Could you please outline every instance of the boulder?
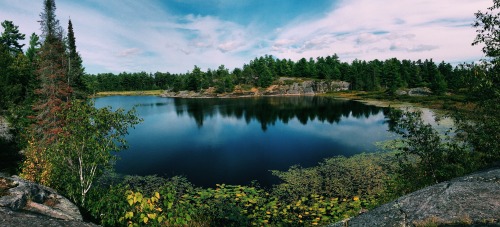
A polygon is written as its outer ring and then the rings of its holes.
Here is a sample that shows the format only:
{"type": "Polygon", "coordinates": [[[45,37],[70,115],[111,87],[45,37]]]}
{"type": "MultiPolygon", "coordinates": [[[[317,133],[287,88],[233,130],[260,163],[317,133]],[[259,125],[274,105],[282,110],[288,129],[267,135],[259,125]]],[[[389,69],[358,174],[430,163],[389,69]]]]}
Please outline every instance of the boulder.
{"type": "Polygon", "coordinates": [[[7,208],[0,207],[0,226],[11,227],[20,227],[24,226],[35,227],[44,227],[48,226],[61,227],[92,227],[99,226],[92,223],[88,223],[80,221],[72,220],[64,220],[52,218],[46,216],[33,213],[19,212],[13,211],[7,208]]]}
{"type": "Polygon", "coordinates": [[[31,182],[26,181],[16,176],[11,177],[7,177],[4,175],[0,175],[0,205],[2,216],[6,213],[12,214],[15,213],[30,213],[39,216],[55,219],[67,220],[82,221],[82,216],[77,206],[64,197],[59,194],[53,189],[31,182]]]}
{"type": "Polygon", "coordinates": [[[415,88],[411,88],[409,89],[405,88],[396,90],[396,95],[403,96],[401,95],[418,96],[427,96],[432,95],[432,91],[429,88],[425,87],[419,87],[415,88]]]}
{"type": "Polygon", "coordinates": [[[500,226],[500,168],[482,172],[440,183],[420,190],[402,197],[392,202],[383,205],[373,210],[353,218],[330,226],[426,226],[449,225],[500,226]]]}
{"type": "Polygon", "coordinates": [[[413,96],[425,96],[432,95],[432,91],[429,88],[425,87],[416,87],[418,88],[413,88],[408,91],[408,95],[413,96]]]}

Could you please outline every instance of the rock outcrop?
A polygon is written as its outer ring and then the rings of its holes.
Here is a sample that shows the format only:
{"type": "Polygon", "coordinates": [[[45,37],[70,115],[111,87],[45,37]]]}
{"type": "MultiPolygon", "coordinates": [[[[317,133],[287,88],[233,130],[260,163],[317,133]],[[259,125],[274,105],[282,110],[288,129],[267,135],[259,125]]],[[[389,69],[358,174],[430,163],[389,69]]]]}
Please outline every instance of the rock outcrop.
{"type": "Polygon", "coordinates": [[[322,80],[316,81],[312,80],[298,81],[293,79],[287,78],[281,78],[278,85],[272,86],[262,93],[264,95],[310,95],[323,94],[329,92],[337,91],[348,90],[350,85],[348,82],[342,81],[326,81],[322,80]]]}
{"type": "Polygon", "coordinates": [[[52,189],[47,187],[23,180],[16,176],[10,177],[0,174],[0,226],[80,226],[96,226],[89,223],[83,223],[81,214],[78,207],[52,189]]]}
{"type": "Polygon", "coordinates": [[[277,83],[266,88],[257,89],[253,88],[250,90],[242,90],[240,86],[236,86],[235,90],[231,93],[217,94],[214,87],[199,92],[189,91],[178,91],[180,92],[167,91],[160,96],[165,97],[197,98],[224,97],[238,97],[261,96],[276,96],[299,95],[310,95],[323,94],[329,92],[349,90],[350,83],[343,81],[308,80],[302,80],[282,77],[277,83]]]}
{"type": "Polygon", "coordinates": [[[427,96],[432,95],[432,91],[429,88],[425,87],[416,87],[418,88],[402,89],[398,89],[396,92],[397,95],[401,95],[416,96],[427,96]]]}
{"type": "Polygon", "coordinates": [[[500,226],[500,169],[496,169],[478,173],[433,185],[402,197],[390,203],[381,206],[373,210],[343,222],[334,224],[329,226],[420,226],[453,225],[490,226],[500,226]]]}

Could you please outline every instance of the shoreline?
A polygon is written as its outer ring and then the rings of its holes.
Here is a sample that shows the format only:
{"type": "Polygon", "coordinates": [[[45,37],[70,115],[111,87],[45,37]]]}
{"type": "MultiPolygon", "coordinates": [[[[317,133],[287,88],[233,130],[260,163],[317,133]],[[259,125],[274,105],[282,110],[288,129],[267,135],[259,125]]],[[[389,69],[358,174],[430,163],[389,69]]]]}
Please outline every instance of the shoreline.
{"type": "Polygon", "coordinates": [[[381,107],[390,107],[404,110],[405,109],[425,109],[430,110],[440,116],[446,115],[446,110],[443,108],[432,104],[421,102],[413,102],[401,100],[389,100],[362,96],[365,95],[370,94],[370,92],[356,91],[339,91],[324,93],[316,93],[312,92],[291,94],[275,92],[268,90],[253,89],[245,91],[240,90],[237,92],[219,94],[211,92],[202,92],[187,91],[171,92],[164,90],[138,91],[121,91],[99,92],[91,96],[93,98],[111,96],[156,96],[166,98],[204,99],[214,98],[215,99],[255,98],[264,97],[287,97],[310,96],[317,96],[330,97],[343,100],[348,100],[357,101],[369,105],[381,107]]]}

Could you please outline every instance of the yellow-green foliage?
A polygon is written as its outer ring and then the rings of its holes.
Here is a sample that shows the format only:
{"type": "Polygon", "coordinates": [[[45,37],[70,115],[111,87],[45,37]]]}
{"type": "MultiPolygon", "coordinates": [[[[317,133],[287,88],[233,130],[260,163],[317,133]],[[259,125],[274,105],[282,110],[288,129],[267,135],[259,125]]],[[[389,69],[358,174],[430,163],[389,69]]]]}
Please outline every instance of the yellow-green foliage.
{"type": "Polygon", "coordinates": [[[162,191],[167,195],[160,195],[157,191],[152,198],[145,198],[142,194],[137,192],[127,191],[126,195],[130,208],[121,219],[122,223],[132,226],[139,224],[143,225],[186,226],[206,224],[212,226],[297,226],[325,225],[358,214],[361,209],[376,201],[372,199],[362,198],[356,196],[348,199],[328,198],[315,194],[303,197],[293,202],[285,202],[265,191],[254,187],[222,184],[213,189],[199,189],[191,193],[185,194],[176,199],[175,192],[162,191]]]}
{"type": "Polygon", "coordinates": [[[158,202],[160,198],[160,194],[156,191],[153,196],[149,198],[145,197],[139,192],[126,191],[126,196],[128,204],[133,208],[126,212],[124,216],[120,218],[120,221],[125,221],[127,224],[127,226],[136,226],[149,224],[154,225],[161,225],[164,223],[165,217],[163,214],[162,209],[158,206],[158,202]]]}
{"type": "Polygon", "coordinates": [[[315,167],[307,168],[294,167],[285,172],[276,172],[283,182],[270,189],[248,186],[218,184],[215,188],[196,188],[183,177],[175,177],[162,181],[155,178],[149,178],[129,180],[127,186],[117,186],[115,191],[99,199],[96,204],[91,204],[95,207],[93,215],[100,215],[101,225],[135,225],[186,226],[309,226],[329,224],[358,214],[363,209],[370,209],[395,197],[394,192],[395,177],[392,172],[394,168],[394,153],[360,154],[349,158],[337,157],[325,160],[315,167]],[[158,186],[161,181],[163,186],[158,186]]]}

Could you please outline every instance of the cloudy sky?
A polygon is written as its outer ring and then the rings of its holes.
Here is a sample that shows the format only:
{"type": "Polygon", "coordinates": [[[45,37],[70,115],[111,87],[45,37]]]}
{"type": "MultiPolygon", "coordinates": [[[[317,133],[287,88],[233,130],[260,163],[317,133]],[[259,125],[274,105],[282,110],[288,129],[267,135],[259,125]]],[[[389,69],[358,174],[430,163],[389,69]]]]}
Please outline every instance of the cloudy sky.
{"type": "MultiPolygon", "coordinates": [[[[205,70],[209,68],[214,69],[223,64],[230,69],[241,66],[255,58],[266,54],[293,60],[337,54],[342,61],[384,59],[395,57],[414,60],[432,58],[435,62],[446,61],[454,64],[475,61],[483,57],[480,47],[470,45],[475,36],[475,31],[471,26],[476,11],[485,9],[492,4],[491,0],[291,0],[98,0],[56,0],[56,14],[62,26],[66,29],[68,18],[72,20],[77,41],[77,49],[82,56],[87,73],[120,72],[133,72],[137,71],[183,73],[192,70],[195,64],[205,70]]],[[[39,15],[42,10],[42,0],[0,0],[0,21],[12,20],[27,37],[34,32],[40,35],[39,15]]]]}

